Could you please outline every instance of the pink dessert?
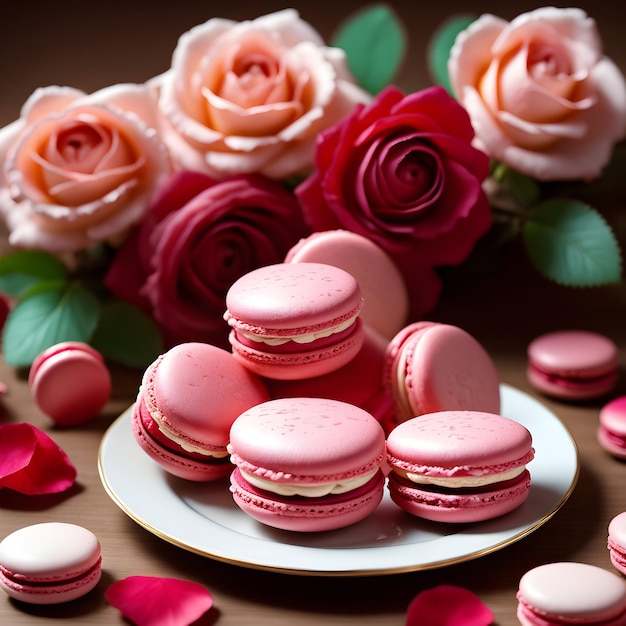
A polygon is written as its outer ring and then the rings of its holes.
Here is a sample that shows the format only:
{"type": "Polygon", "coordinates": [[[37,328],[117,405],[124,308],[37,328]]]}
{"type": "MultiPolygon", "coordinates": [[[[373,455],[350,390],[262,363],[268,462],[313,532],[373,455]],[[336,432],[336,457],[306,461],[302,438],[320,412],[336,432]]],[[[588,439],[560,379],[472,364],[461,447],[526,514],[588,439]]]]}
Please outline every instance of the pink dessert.
{"type": "Polygon", "coordinates": [[[578,624],[588,626],[624,626],[626,622],[626,582],[616,574],[589,564],[573,562],[554,562],[539,566],[528,571],[521,578],[517,595],[518,601],[517,617],[522,626],[560,626],[566,624],[578,624]]]}
{"type": "Polygon", "coordinates": [[[285,261],[292,263],[312,262],[329,264],[343,269],[353,275],[357,280],[364,298],[364,305],[360,315],[364,323],[389,341],[407,322],[409,311],[409,299],[405,282],[395,263],[387,253],[374,242],[366,237],[349,231],[339,229],[317,232],[302,240],[288,252],[285,261]]]}
{"type": "Polygon", "coordinates": [[[231,475],[231,489],[235,503],[247,514],[261,523],[280,529],[305,532],[325,531],[347,526],[362,520],[376,509],[382,498],[385,479],[380,468],[384,458],[385,444],[384,432],[375,418],[364,410],[344,402],[320,398],[282,398],[263,403],[243,413],[232,425],[228,449],[236,468],[231,475]]]}
{"type": "Polygon", "coordinates": [[[67,341],[56,344],[45,350],[35,358],[30,368],[28,381],[33,398],[41,410],[59,425],[68,426],[80,424],[97,415],[110,398],[112,386],[110,373],[101,354],[94,348],[82,342],[67,341]]]}
{"type": "Polygon", "coordinates": [[[428,321],[412,323],[402,329],[388,344],[384,377],[386,387],[393,400],[395,422],[399,423],[423,414],[447,410],[469,410],[496,413],[500,412],[500,399],[499,376],[492,359],[479,342],[467,332],[456,326],[428,321]]]}
{"type": "Polygon", "coordinates": [[[101,546],[96,536],[86,528],[73,524],[54,522],[47,522],[24,527],[11,533],[0,542],[0,586],[11,598],[33,604],[55,604],[69,601],[79,598],[95,588],[101,577],[101,546]]]}
{"type": "Polygon", "coordinates": [[[626,512],[622,512],[614,517],[610,522],[608,528],[608,533],[607,546],[609,551],[610,559],[615,568],[622,574],[626,576],[626,512]]]}
{"type": "Polygon", "coordinates": [[[600,397],[611,391],[617,383],[619,375],[618,350],[616,344],[607,337],[593,332],[578,330],[566,330],[545,334],[532,341],[528,347],[528,378],[531,385],[544,394],[567,400],[583,400],[600,397]]]}
{"type": "Polygon", "coordinates": [[[526,500],[531,483],[530,474],[526,466],[534,457],[531,434],[522,424],[496,414],[474,411],[444,411],[416,417],[397,426],[387,437],[387,462],[391,468],[388,485],[392,500],[408,513],[430,520],[453,523],[475,522],[496,517],[512,511],[526,500]]]}
{"type": "Polygon", "coordinates": [[[245,368],[227,351],[209,344],[191,342],[178,345],[157,358],[145,371],[133,410],[132,421],[134,437],[145,452],[171,474],[191,481],[208,481],[227,477],[233,469],[228,457],[227,447],[230,427],[239,414],[257,404],[268,400],[269,394],[261,379],[245,368]]]}
{"type": "Polygon", "coordinates": [[[364,303],[358,283],[352,275],[337,267],[318,263],[284,263],[261,267],[246,274],[233,283],[227,294],[225,319],[231,327],[229,338],[235,357],[248,368],[264,377],[282,379],[301,379],[322,375],[338,369],[355,357],[363,343],[362,321],[358,315],[364,303]]]}
{"type": "Polygon", "coordinates": [[[621,396],[609,402],[601,408],[599,415],[599,426],[597,432],[597,438],[599,443],[602,448],[617,458],[626,459],[626,396],[621,396]]]}

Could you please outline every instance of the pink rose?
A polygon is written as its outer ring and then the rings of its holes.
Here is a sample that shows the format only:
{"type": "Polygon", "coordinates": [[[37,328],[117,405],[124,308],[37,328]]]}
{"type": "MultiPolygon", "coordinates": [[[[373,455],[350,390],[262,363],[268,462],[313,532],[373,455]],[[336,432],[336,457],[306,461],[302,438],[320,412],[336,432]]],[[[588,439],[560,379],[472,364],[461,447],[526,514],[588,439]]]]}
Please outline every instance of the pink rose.
{"type": "Polygon", "coordinates": [[[156,133],[157,117],[153,101],[147,88],[139,85],[117,85],[88,95],[71,88],[49,87],[36,90],[24,105],[19,119],[0,130],[0,210],[10,231],[10,243],[17,247],[46,250],[53,253],[76,252],[100,242],[116,243],[142,217],[154,192],[171,169],[167,150],[156,133]]]}
{"type": "Polygon", "coordinates": [[[389,87],[379,94],[370,106],[360,107],[351,115],[321,135],[316,154],[316,171],[295,190],[313,230],[347,229],[372,239],[394,259],[403,272],[414,298],[413,315],[422,314],[434,306],[439,296],[440,282],[433,268],[443,265],[455,265],[466,259],[479,237],[487,231],[491,222],[490,207],[481,186],[488,174],[488,156],[471,146],[474,135],[466,112],[442,87],[434,87],[405,96],[397,88],[389,87]]]}
{"type": "Polygon", "coordinates": [[[280,184],[257,175],[242,176],[223,181],[215,181],[202,173],[180,172],[173,176],[156,199],[140,228],[129,237],[118,253],[105,279],[105,284],[117,296],[150,312],[163,330],[170,345],[184,341],[205,341],[226,347],[228,328],[223,319],[226,292],[236,279],[258,266],[281,262],[290,248],[302,237],[308,234],[299,206],[293,194],[280,184]]]}
{"type": "Polygon", "coordinates": [[[152,81],[158,92],[159,107],[165,119],[164,137],[176,162],[184,169],[204,172],[216,178],[245,173],[260,173],[273,179],[283,179],[310,169],[312,164],[315,140],[318,133],[351,111],[356,103],[368,101],[370,97],[357,86],[347,67],[346,57],[342,50],[325,46],[321,36],[291,8],[243,22],[215,18],[195,27],[181,36],[174,52],[170,69],[152,81]]]}
{"type": "Polygon", "coordinates": [[[626,90],[624,78],[616,65],[604,55],[595,22],[580,9],[545,7],[518,16],[510,23],[492,15],[483,15],[458,36],[449,56],[448,71],[454,93],[469,113],[480,145],[490,156],[517,171],[539,180],[576,179],[581,178],[590,180],[598,176],[609,160],[615,142],[623,138],[626,127],[626,90]]]}

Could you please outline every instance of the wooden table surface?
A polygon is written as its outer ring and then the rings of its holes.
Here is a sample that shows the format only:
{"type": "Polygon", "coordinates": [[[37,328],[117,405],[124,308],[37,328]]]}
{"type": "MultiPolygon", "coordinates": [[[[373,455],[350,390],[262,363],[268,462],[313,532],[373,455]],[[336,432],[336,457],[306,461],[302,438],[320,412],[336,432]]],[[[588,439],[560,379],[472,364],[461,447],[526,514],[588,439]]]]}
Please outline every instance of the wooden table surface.
{"type": "MultiPolygon", "coordinates": [[[[549,561],[576,560],[611,569],[606,544],[606,529],[611,517],[626,509],[626,465],[603,452],[596,441],[599,408],[610,398],[574,405],[540,396],[529,387],[525,375],[527,343],[538,334],[562,328],[582,328],[607,334],[619,345],[622,370],[619,386],[610,396],[626,395],[626,290],[623,285],[594,289],[566,289],[547,282],[532,270],[522,250],[514,245],[488,273],[454,272],[447,281],[441,302],[430,318],[462,326],[484,344],[496,362],[502,381],[535,397],[553,411],[570,432],[579,450],[580,472],[577,485],[568,501],[549,521],[527,537],[486,556],[442,568],[384,576],[324,577],[275,573],[218,562],[171,545],[132,521],[107,495],[98,475],[98,449],[105,430],[135,398],[141,372],[114,367],[114,393],[102,415],[80,428],[58,429],[34,405],[24,375],[0,363],[0,378],[9,388],[0,405],[1,423],[28,421],[45,430],[67,453],[79,472],[75,487],[62,495],[29,498],[6,490],[0,491],[0,538],[19,527],[45,521],[63,521],[81,524],[95,532],[103,545],[104,573],[101,583],[90,595],[67,605],[32,608],[0,596],[0,624],[10,626],[52,623],[123,624],[121,616],[104,600],[104,592],[111,582],[132,575],[177,577],[202,583],[213,593],[215,606],[198,624],[326,625],[403,625],[407,606],[417,592],[444,583],[464,586],[475,592],[492,610],[499,625],[515,624],[516,591],[519,578],[527,569],[549,561]]],[[[271,2],[238,2],[221,12],[206,2],[171,2],[94,3],[95,11],[69,1],[53,3],[9,3],[0,26],[0,125],[17,117],[22,102],[35,87],[53,83],[73,85],[89,91],[109,83],[145,79],[165,69],[177,35],[214,14],[237,19],[251,18],[281,6],[271,2]]],[[[424,37],[447,15],[466,8],[465,2],[439,5],[394,3],[408,25],[414,47],[400,81],[417,89],[426,82],[423,57],[424,37]]],[[[626,249],[626,195],[608,184],[594,198],[626,249]]],[[[611,17],[608,3],[580,3],[599,21],[609,54],[625,69],[626,51],[621,49],[620,28],[611,17]]],[[[327,14],[323,3],[295,2],[303,16],[328,36],[334,24],[360,2],[344,2],[334,18],[327,14]]],[[[504,14],[498,2],[475,2],[472,12],[492,11],[508,18],[531,7],[530,3],[510,2],[504,14]]]]}

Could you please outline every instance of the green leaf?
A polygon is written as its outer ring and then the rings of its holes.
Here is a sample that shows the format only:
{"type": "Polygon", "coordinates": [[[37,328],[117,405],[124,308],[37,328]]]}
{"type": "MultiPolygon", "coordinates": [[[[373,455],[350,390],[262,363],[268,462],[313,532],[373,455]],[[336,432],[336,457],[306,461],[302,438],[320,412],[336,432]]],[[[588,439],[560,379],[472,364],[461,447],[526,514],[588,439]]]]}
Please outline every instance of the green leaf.
{"type": "Polygon", "coordinates": [[[9,365],[15,367],[29,366],[37,355],[43,350],[61,341],[78,341],[89,342],[98,321],[100,307],[96,298],[88,291],[78,284],[70,284],[58,282],[41,282],[30,288],[8,316],[3,331],[3,349],[4,361],[9,365]]]}
{"type": "Polygon", "coordinates": [[[540,186],[535,179],[520,173],[500,163],[496,163],[491,174],[493,178],[517,206],[523,208],[527,208],[533,205],[539,200],[541,192],[540,186]]]}
{"type": "Polygon", "coordinates": [[[427,65],[432,78],[434,82],[446,88],[451,95],[453,92],[450,84],[447,66],[450,51],[458,34],[469,26],[472,22],[476,20],[476,16],[467,14],[460,14],[452,17],[442,23],[434,32],[427,46],[427,65]]]}
{"type": "Polygon", "coordinates": [[[91,343],[107,359],[118,362],[131,367],[146,368],[163,350],[163,342],[158,328],[152,319],[143,312],[127,303],[120,301],[113,301],[103,305],[99,324],[93,336],[91,343]]]}
{"type": "Polygon", "coordinates": [[[387,4],[376,4],[356,12],[342,24],[332,39],[332,45],[341,48],[346,52],[349,66],[357,82],[371,94],[375,94],[391,83],[404,59],[407,46],[407,36],[403,25],[387,4]]]}
{"type": "Polygon", "coordinates": [[[0,256],[0,290],[12,295],[18,296],[35,284],[41,281],[63,281],[67,279],[67,271],[65,265],[56,257],[44,251],[23,250],[0,256]]]}
{"type": "Polygon", "coordinates": [[[617,240],[611,228],[597,211],[584,203],[574,200],[558,199],[544,202],[538,205],[531,210],[523,227],[523,237],[532,262],[538,271],[555,282],[566,286],[585,287],[611,284],[620,282],[622,270],[621,254],[617,240]]]}

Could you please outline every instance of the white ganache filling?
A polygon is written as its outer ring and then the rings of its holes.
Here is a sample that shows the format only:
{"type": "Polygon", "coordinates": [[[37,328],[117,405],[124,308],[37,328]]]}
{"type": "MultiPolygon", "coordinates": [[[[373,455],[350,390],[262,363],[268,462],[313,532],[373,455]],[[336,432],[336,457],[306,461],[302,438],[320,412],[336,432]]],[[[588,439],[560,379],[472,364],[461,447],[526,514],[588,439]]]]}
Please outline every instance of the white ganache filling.
{"type": "Polygon", "coordinates": [[[318,484],[303,484],[295,483],[289,484],[279,483],[256,476],[240,468],[240,471],[245,480],[255,487],[284,496],[292,496],[297,495],[314,498],[321,497],[332,494],[341,494],[355,489],[367,483],[377,473],[378,469],[375,469],[365,474],[341,481],[336,481],[318,484]]]}
{"type": "Polygon", "coordinates": [[[412,482],[420,484],[429,484],[452,488],[465,488],[480,487],[486,485],[509,480],[518,476],[524,471],[525,466],[521,466],[507,471],[489,475],[477,476],[449,477],[442,477],[419,475],[406,472],[404,475],[412,482]]]}
{"type": "Polygon", "coordinates": [[[167,430],[155,419],[160,431],[167,437],[177,444],[187,452],[196,453],[209,457],[218,458],[223,458],[229,455],[229,454],[225,447],[223,450],[209,450],[193,444],[190,442],[183,439],[176,435],[171,431],[167,430]]]}
{"type": "Polygon", "coordinates": [[[335,326],[315,332],[310,333],[298,336],[287,337],[283,336],[261,335],[253,333],[249,331],[241,330],[237,330],[241,335],[252,341],[272,346],[279,346],[291,341],[301,344],[310,343],[343,331],[353,325],[358,315],[356,315],[335,326]]]}

